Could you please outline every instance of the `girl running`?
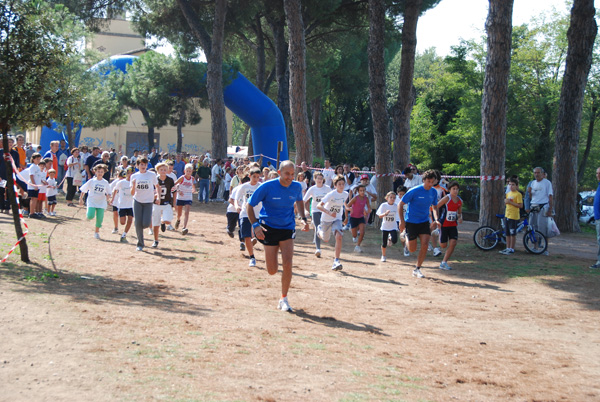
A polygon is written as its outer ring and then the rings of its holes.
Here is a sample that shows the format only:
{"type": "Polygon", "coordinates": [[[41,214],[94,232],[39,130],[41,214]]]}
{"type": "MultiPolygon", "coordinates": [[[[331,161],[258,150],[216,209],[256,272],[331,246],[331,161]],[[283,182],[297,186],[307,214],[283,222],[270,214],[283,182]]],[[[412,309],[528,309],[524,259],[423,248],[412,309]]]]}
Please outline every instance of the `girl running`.
{"type": "Polygon", "coordinates": [[[113,194],[113,202],[117,191],[118,191],[118,199],[117,203],[119,207],[119,212],[120,225],[126,225],[120,239],[120,242],[127,242],[126,237],[132,225],[133,219],[133,202],[134,202],[131,189],[131,177],[133,173],[133,167],[129,166],[121,172],[121,176],[125,176],[122,180],[118,181],[113,194]]]}
{"type": "Polygon", "coordinates": [[[100,240],[99,231],[102,225],[105,210],[107,206],[110,194],[110,187],[108,182],[103,177],[104,173],[109,169],[105,164],[98,164],[93,169],[95,175],[92,179],[87,181],[80,189],[81,193],[80,197],[79,204],[83,205],[84,194],[88,193],[87,202],[87,219],[90,220],[96,218],[95,230],[94,237],[100,240]]]}
{"type": "Polygon", "coordinates": [[[189,218],[189,214],[193,199],[194,179],[192,176],[194,169],[192,164],[188,163],[185,167],[183,176],[179,177],[175,184],[175,188],[177,192],[176,204],[177,210],[177,220],[175,224],[175,229],[179,229],[182,212],[184,212],[184,217],[183,228],[181,234],[186,235],[189,231],[187,227],[189,218]]]}
{"type": "Polygon", "coordinates": [[[382,220],[381,228],[382,234],[382,243],[381,248],[382,254],[381,259],[382,263],[386,261],[386,249],[388,245],[396,244],[398,240],[397,208],[395,204],[396,198],[396,193],[392,192],[388,192],[386,196],[386,203],[382,203],[379,207],[376,213],[378,217],[382,220]]]}
{"type": "Polygon", "coordinates": [[[355,252],[362,253],[361,245],[364,237],[365,227],[366,222],[365,217],[367,217],[371,209],[369,198],[366,195],[366,186],[362,184],[359,184],[356,189],[357,195],[352,198],[348,204],[348,207],[350,212],[350,216],[349,220],[353,239],[358,237],[357,244],[354,250],[355,252]]]}
{"type": "Polygon", "coordinates": [[[320,257],[321,256],[320,243],[320,239],[317,235],[317,229],[321,221],[322,212],[317,207],[323,197],[331,191],[330,187],[324,185],[324,175],[320,172],[316,172],[314,175],[315,185],[309,188],[303,198],[305,210],[309,210],[309,202],[310,204],[310,210],[312,218],[312,222],[314,229],[314,242],[316,247],[315,256],[320,257]]]}
{"type": "Polygon", "coordinates": [[[347,204],[348,192],[344,191],[345,183],[345,178],[341,174],[333,178],[333,181],[335,189],[323,197],[317,208],[323,212],[321,223],[318,227],[318,236],[327,243],[333,232],[336,240],[335,247],[335,255],[332,267],[332,270],[337,271],[342,270],[343,267],[339,259],[341,254],[343,234],[342,227],[342,221],[343,211],[347,209],[347,204]]]}
{"type": "Polygon", "coordinates": [[[452,268],[448,265],[448,261],[452,255],[457,243],[458,236],[457,223],[462,223],[462,199],[458,196],[459,186],[458,182],[454,181],[448,185],[449,194],[443,197],[437,204],[438,209],[445,206],[440,219],[442,223],[440,240],[440,244],[442,248],[448,247],[439,268],[443,270],[451,270],[452,268]]]}

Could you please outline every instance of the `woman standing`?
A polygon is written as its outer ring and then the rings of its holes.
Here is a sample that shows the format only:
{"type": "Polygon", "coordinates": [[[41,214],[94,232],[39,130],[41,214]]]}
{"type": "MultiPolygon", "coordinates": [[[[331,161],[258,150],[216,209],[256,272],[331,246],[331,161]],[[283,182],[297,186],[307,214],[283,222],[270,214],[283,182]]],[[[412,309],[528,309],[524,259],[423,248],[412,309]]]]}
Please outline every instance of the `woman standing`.
{"type": "Polygon", "coordinates": [[[74,147],[71,151],[71,156],[68,157],[67,162],[67,171],[66,176],[67,184],[67,192],[66,196],[67,206],[75,206],[73,200],[78,186],[82,186],[82,176],[81,172],[83,168],[80,156],[80,152],[78,148],[74,147]]]}

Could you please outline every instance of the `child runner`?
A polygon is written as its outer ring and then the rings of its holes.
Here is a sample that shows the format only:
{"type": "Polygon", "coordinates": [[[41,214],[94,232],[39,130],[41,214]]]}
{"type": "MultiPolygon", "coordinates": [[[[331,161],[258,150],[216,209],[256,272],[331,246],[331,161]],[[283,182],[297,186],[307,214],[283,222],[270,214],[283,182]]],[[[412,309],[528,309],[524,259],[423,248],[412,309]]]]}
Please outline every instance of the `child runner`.
{"type": "Polygon", "coordinates": [[[395,204],[396,193],[392,192],[388,192],[385,198],[387,202],[380,205],[376,213],[378,217],[382,220],[381,228],[382,234],[382,243],[381,248],[382,254],[381,259],[382,263],[386,261],[386,249],[390,242],[395,245],[398,240],[398,226],[396,222],[397,208],[395,204]]]}
{"type": "Polygon", "coordinates": [[[114,228],[111,233],[114,234],[118,234],[119,230],[118,228],[119,222],[119,198],[120,190],[117,189],[117,184],[123,179],[124,175],[121,174],[126,171],[122,171],[112,183],[110,183],[110,190],[112,195],[111,200],[113,214],[113,218],[114,228]]]}
{"type": "MultiPolygon", "coordinates": [[[[257,167],[253,167],[250,171],[250,182],[241,185],[235,200],[235,206],[239,214],[239,224],[242,238],[244,242],[250,258],[249,265],[251,267],[256,267],[256,260],[253,251],[253,244],[256,243],[252,241],[253,233],[252,226],[248,217],[247,211],[247,205],[248,201],[252,195],[260,185],[261,170],[257,167]]],[[[261,205],[255,207],[255,215],[259,215],[261,205]]]]}
{"type": "Polygon", "coordinates": [[[167,176],[168,166],[165,162],[161,162],[156,165],[156,170],[158,173],[158,184],[161,188],[159,203],[154,205],[153,206],[152,225],[153,227],[154,241],[151,248],[157,248],[159,243],[158,241],[159,233],[159,225],[162,232],[166,231],[166,225],[171,223],[173,217],[172,194],[175,184],[171,177],[167,176]]]}
{"type": "Polygon", "coordinates": [[[339,175],[334,177],[333,181],[334,185],[334,190],[325,195],[316,208],[323,212],[321,222],[317,229],[319,237],[327,243],[333,232],[336,240],[335,247],[335,255],[332,267],[332,270],[337,271],[341,270],[343,267],[339,259],[341,253],[343,236],[342,225],[343,212],[347,206],[346,201],[348,197],[348,192],[344,191],[345,184],[345,179],[343,175],[339,175]]]}
{"type": "Polygon", "coordinates": [[[38,201],[37,206],[38,212],[41,217],[45,217],[45,213],[47,213],[47,199],[46,195],[47,189],[47,180],[46,182],[47,174],[47,168],[46,170],[47,162],[45,159],[42,159],[38,166],[40,169],[42,180],[42,182],[38,189],[38,201]]]}
{"type": "Polygon", "coordinates": [[[441,214],[440,220],[442,224],[440,239],[440,244],[442,248],[448,247],[439,268],[443,270],[449,270],[453,269],[447,263],[452,255],[457,243],[458,236],[457,223],[462,223],[462,199],[458,196],[459,186],[458,182],[454,181],[448,185],[449,194],[445,196],[438,202],[437,206],[439,210],[443,205],[445,207],[441,214]]]}
{"type": "Polygon", "coordinates": [[[184,173],[175,183],[175,188],[177,192],[176,198],[177,218],[175,226],[176,231],[179,227],[182,213],[183,210],[184,215],[184,220],[182,234],[185,235],[189,232],[187,226],[189,218],[189,214],[192,203],[193,197],[194,184],[195,180],[192,175],[194,170],[193,164],[189,163],[185,165],[184,173]]]}
{"type": "Polygon", "coordinates": [[[417,259],[417,263],[412,275],[422,279],[424,276],[420,270],[426,256],[429,242],[431,235],[431,228],[439,226],[437,206],[437,192],[433,187],[436,175],[433,170],[428,170],[423,175],[423,184],[411,188],[402,198],[398,206],[398,212],[400,215],[400,231],[406,229],[406,236],[408,237],[409,251],[414,253],[417,249],[417,238],[419,238],[421,245],[417,259]],[[431,206],[435,207],[432,210],[434,222],[430,224],[429,215],[431,206]],[[402,214],[404,205],[408,205],[406,214],[402,214]]]}
{"type": "MultiPolygon", "coordinates": [[[[172,178],[174,183],[177,182],[178,177],[177,176],[176,172],[174,170],[174,165],[175,163],[171,160],[167,161],[168,169],[167,176],[172,178]]],[[[173,199],[172,202],[173,208],[176,208],[177,191],[172,192],[172,194],[173,199]]],[[[170,224],[166,225],[166,230],[170,231],[174,231],[176,229],[170,224]]],[[[184,168],[185,170],[185,166],[184,164],[184,168]]]]}
{"type": "Polygon", "coordinates": [[[133,206],[136,233],[137,237],[137,251],[142,251],[144,246],[144,229],[149,228],[152,222],[152,214],[153,204],[160,200],[160,187],[155,173],[147,171],[148,160],[145,156],[137,157],[136,164],[139,171],[131,176],[131,193],[134,199],[133,206]]]}
{"type": "Polygon", "coordinates": [[[294,217],[294,205],[299,209],[304,225],[301,231],[309,231],[309,226],[305,217],[300,184],[293,181],[295,168],[294,163],[288,160],[281,163],[279,170],[280,177],[275,180],[270,180],[257,189],[248,202],[247,211],[251,225],[255,231],[257,239],[264,244],[266,267],[269,275],[275,275],[278,271],[278,253],[281,252],[282,259],[281,298],[278,304],[278,309],[289,312],[293,311],[289,304],[287,297],[292,277],[293,250],[296,224],[294,217]],[[257,220],[255,213],[255,208],[263,204],[257,220]]]}
{"type": "Polygon", "coordinates": [[[121,242],[127,242],[126,238],[127,234],[131,227],[133,219],[133,198],[131,190],[131,184],[130,180],[133,173],[133,167],[130,166],[121,172],[121,176],[125,176],[122,180],[118,181],[113,194],[113,203],[117,190],[118,192],[118,199],[117,203],[119,208],[119,216],[121,225],[126,225],[120,239],[121,242]]]}
{"type": "Polygon", "coordinates": [[[90,220],[96,218],[94,238],[100,239],[99,230],[102,225],[105,210],[107,206],[110,193],[110,184],[102,177],[109,167],[103,164],[98,164],[92,168],[95,175],[92,179],[87,181],[84,185],[80,187],[81,194],[80,197],[79,204],[83,205],[84,194],[88,193],[87,200],[87,219],[90,220]]]}
{"type": "MultiPolygon", "coordinates": [[[[432,231],[431,241],[431,245],[429,247],[432,249],[434,257],[441,255],[442,252],[438,246],[438,243],[440,232],[439,228],[432,231]]],[[[436,189],[438,196],[438,202],[446,195],[447,191],[445,188],[440,185],[441,179],[442,179],[441,174],[438,170],[435,170],[436,177],[434,183],[434,188],[436,189]]],[[[441,212],[440,215],[441,217],[441,212]]]]}
{"type": "Polygon", "coordinates": [[[229,204],[230,185],[234,174],[234,172],[233,168],[229,167],[226,170],[224,181],[224,189],[225,189],[223,197],[225,201],[223,201],[227,204],[229,204]]]}
{"type": "Polygon", "coordinates": [[[38,205],[39,185],[41,185],[43,180],[41,171],[39,166],[38,166],[41,160],[41,154],[37,153],[32,154],[31,160],[31,164],[28,169],[28,177],[29,179],[27,187],[28,197],[30,200],[30,204],[29,208],[30,212],[30,217],[37,219],[45,217],[38,213],[38,205]]]}
{"type": "Polygon", "coordinates": [[[56,196],[58,193],[56,177],[56,171],[53,169],[49,169],[48,174],[49,178],[47,180],[48,185],[47,189],[48,213],[49,216],[56,216],[55,208],[57,203],[56,196]]]}
{"type": "Polygon", "coordinates": [[[365,218],[369,215],[371,208],[369,198],[366,194],[366,186],[360,183],[356,188],[356,195],[352,198],[348,204],[350,215],[349,219],[353,240],[358,237],[357,244],[354,249],[355,252],[362,253],[361,245],[364,235],[366,222],[365,218]]]}
{"type": "Polygon", "coordinates": [[[316,172],[313,177],[315,181],[315,185],[309,188],[303,198],[306,210],[308,210],[308,205],[310,201],[310,210],[312,218],[312,222],[314,229],[314,242],[316,247],[315,256],[320,257],[321,256],[320,243],[320,239],[317,235],[317,229],[321,221],[322,213],[317,207],[323,197],[331,191],[330,187],[324,185],[324,175],[320,172],[316,172]]]}
{"type": "MultiPolygon", "coordinates": [[[[235,237],[233,232],[238,224],[239,218],[239,213],[235,205],[235,200],[237,196],[238,191],[241,186],[236,186],[230,196],[228,201],[229,203],[226,214],[227,220],[227,233],[231,238],[235,237]]],[[[241,236],[241,232],[242,231],[238,230],[238,238],[240,242],[240,251],[245,251],[245,245],[243,240],[241,236]]],[[[244,176],[241,180],[241,185],[250,181],[250,179],[248,176],[244,176]]]]}
{"type": "Polygon", "coordinates": [[[506,243],[506,249],[499,252],[504,255],[515,253],[514,249],[516,241],[516,231],[520,218],[520,210],[523,206],[522,194],[518,190],[518,179],[512,178],[508,181],[512,191],[507,193],[504,201],[506,205],[505,209],[506,243]]]}
{"type": "MultiPolygon", "coordinates": [[[[406,240],[406,230],[400,231],[400,235],[399,237],[401,242],[404,246],[403,249],[403,253],[405,257],[410,257],[410,252],[408,248],[408,243],[406,240]]],[[[397,208],[401,199],[408,190],[405,186],[399,186],[397,189],[397,195],[396,199],[394,203],[397,208]]],[[[400,214],[397,210],[396,217],[396,222],[398,229],[400,225],[400,214]]],[[[405,204],[403,208],[402,214],[406,213],[407,206],[405,204]]]]}

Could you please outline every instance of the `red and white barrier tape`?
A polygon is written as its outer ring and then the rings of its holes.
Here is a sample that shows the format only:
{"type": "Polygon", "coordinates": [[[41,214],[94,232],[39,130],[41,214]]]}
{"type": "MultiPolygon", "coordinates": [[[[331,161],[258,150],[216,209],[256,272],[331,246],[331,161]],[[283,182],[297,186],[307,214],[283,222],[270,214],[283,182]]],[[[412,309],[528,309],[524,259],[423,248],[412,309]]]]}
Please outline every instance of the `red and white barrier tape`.
{"type": "MultiPolygon", "coordinates": [[[[16,176],[15,172],[17,171],[13,162],[13,184],[17,205],[19,209],[19,217],[25,228],[25,232],[24,232],[22,237],[18,239],[16,243],[7,254],[0,262],[0,263],[4,263],[28,233],[28,227],[24,219],[17,194],[18,194],[18,190],[16,182],[16,176]]],[[[9,159],[11,154],[5,154],[5,159],[9,159]]]]}

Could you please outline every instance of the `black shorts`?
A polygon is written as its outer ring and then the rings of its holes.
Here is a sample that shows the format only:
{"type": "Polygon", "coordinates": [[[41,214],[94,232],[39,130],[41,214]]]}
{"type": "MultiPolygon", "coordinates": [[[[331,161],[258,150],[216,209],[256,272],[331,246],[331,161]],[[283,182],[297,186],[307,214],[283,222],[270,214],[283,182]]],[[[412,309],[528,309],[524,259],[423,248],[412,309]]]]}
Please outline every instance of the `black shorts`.
{"type": "Polygon", "coordinates": [[[517,229],[519,222],[518,220],[508,219],[506,219],[506,235],[509,236],[516,236],[517,230],[517,229]]]}
{"type": "Polygon", "coordinates": [[[113,205],[112,208],[112,212],[118,212],[119,210],[119,208],[113,205]]]}
{"type": "Polygon", "coordinates": [[[359,218],[357,218],[350,216],[349,219],[350,227],[353,228],[357,227],[361,224],[366,224],[364,216],[359,218]]]}
{"type": "Polygon", "coordinates": [[[458,240],[458,233],[457,226],[453,226],[445,227],[442,226],[441,230],[440,239],[440,243],[447,243],[449,239],[450,240],[458,240]]]}
{"type": "Polygon", "coordinates": [[[406,229],[406,234],[409,240],[412,241],[416,239],[423,234],[427,235],[431,235],[430,226],[429,221],[421,223],[413,223],[407,222],[405,223],[406,229]]]}
{"type": "Polygon", "coordinates": [[[124,217],[129,216],[133,217],[133,208],[122,208],[118,210],[119,213],[119,217],[124,217]]]}
{"type": "Polygon", "coordinates": [[[38,198],[39,190],[27,190],[28,198],[38,198]]]}
{"type": "Polygon", "coordinates": [[[56,197],[55,195],[53,196],[49,196],[47,197],[48,203],[48,205],[56,205],[57,203],[56,197]]]}
{"type": "Polygon", "coordinates": [[[258,239],[259,242],[266,246],[278,246],[279,242],[295,238],[295,229],[281,229],[273,228],[264,224],[261,224],[264,230],[263,231],[265,238],[262,240],[258,239]]]}

